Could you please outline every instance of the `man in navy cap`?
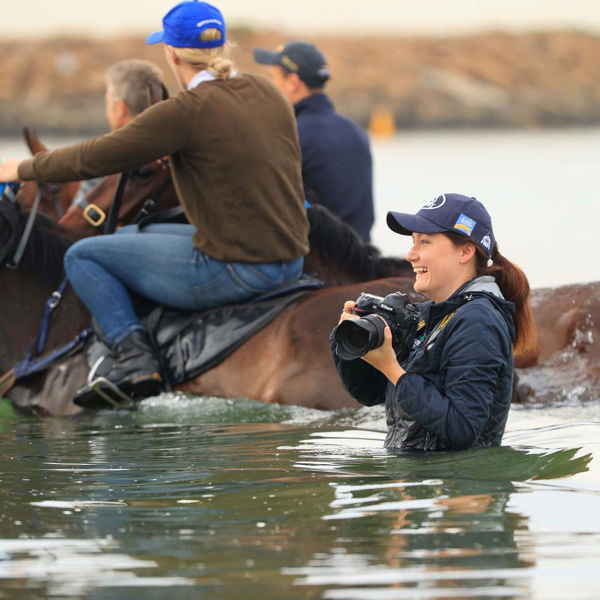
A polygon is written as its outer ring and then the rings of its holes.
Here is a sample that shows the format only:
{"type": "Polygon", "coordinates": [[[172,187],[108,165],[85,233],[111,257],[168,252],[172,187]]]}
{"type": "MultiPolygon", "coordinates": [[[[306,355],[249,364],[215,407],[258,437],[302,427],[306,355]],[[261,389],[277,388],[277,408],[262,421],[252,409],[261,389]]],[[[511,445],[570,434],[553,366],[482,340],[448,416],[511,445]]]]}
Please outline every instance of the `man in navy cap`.
{"type": "Polygon", "coordinates": [[[368,138],[364,131],[350,120],[336,113],[333,104],[322,91],[331,74],[323,54],[312,44],[301,41],[293,41],[276,51],[256,49],[253,55],[257,63],[271,66],[271,78],[292,104],[296,114],[302,157],[302,172],[304,185],[317,195],[315,201],[325,206],[354,229],[366,241],[370,241],[370,230],[374,221],[374,212],[372,190],[372,163],[368,138]]]}

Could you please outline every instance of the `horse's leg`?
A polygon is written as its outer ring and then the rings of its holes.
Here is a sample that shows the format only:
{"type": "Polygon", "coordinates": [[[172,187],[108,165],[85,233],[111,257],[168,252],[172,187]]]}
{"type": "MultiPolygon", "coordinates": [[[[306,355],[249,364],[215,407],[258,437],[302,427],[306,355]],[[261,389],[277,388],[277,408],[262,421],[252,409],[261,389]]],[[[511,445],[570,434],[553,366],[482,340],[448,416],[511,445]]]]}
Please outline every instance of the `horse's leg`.
{"type": "Polygon", "coordinates": [[[27,414],[39,416],[51,416],[56,417],[69,416],[79,413],[82,409],[74,404],[72,400],[77,389],[85,384],[88,370],[84,363],[83,354],[79,353],[40,375],[33,376],[11,389],[7,395],[16,409],[27,414]]]}

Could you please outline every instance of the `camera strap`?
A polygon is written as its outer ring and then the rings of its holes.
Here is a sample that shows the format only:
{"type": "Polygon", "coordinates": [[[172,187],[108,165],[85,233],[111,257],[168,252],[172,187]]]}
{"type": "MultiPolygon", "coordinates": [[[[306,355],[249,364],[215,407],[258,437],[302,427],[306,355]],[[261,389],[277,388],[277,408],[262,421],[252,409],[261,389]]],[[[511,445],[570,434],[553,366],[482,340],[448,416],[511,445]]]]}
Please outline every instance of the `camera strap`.
{"type": "Polygon", "coordinates": [[[441,332],[446,326],[452,317],[454,316],[458,309],[455,309],[452,313],[445,315],[427,339],[426,342],[426,351],[429,351],[435,341],[441,332]]]}

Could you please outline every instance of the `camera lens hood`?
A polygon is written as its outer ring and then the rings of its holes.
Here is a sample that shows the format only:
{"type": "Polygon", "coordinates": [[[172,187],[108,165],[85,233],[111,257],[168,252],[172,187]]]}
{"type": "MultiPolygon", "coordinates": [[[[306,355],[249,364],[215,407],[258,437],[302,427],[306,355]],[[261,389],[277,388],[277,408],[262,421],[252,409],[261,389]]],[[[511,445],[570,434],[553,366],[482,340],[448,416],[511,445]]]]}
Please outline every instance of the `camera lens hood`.
{"type": "Polygon", "coordinates": [[[371,350],[382,345],[384,340],[384,331],[386,324],[380,317],[374,314],[372,314],[356,319],[348,319],[339,324],[334,331],[334,339],[336,343],[336,353],[338,357],[344,360],[353,360],[365,355],[371,350]]]}

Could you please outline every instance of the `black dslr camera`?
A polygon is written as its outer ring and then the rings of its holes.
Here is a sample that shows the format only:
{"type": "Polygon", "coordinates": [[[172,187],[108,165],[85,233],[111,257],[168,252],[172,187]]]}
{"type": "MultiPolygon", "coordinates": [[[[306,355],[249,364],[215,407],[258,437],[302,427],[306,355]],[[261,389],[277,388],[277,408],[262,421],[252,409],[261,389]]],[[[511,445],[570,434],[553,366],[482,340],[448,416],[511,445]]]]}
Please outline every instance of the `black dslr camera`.
{"type": "Polygon", "coordinates": [[[343,321],[334,329],[333,334],[336,345],[336,353],[342,360],[352,360],[363,356],[373,349],[383,345],[385,324],[389,325],[392,333],[392,344],[400,361],[406,357],[412,348],[418,321],[417,307],[408,302],[408,296],[400,292],[388,294],[385,298],[363,293],[358,297],[353,313],[362,316],[358,319],[348,319],[343,321]]]}

